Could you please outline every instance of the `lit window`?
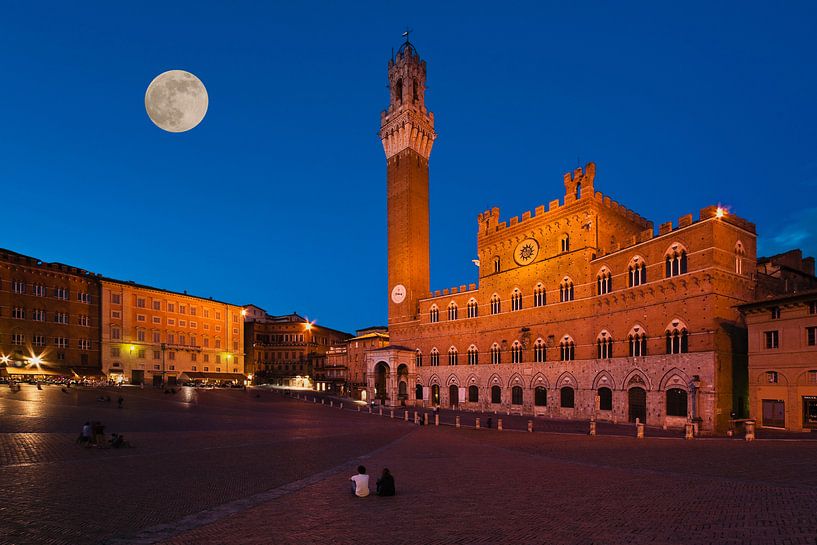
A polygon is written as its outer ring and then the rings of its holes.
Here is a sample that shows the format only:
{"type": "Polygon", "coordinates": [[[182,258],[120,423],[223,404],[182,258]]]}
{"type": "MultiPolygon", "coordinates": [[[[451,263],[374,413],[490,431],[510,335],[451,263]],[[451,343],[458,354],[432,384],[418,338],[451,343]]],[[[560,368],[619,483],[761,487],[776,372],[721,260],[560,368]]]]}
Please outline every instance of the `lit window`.
{"type": "Polygon", "coordinates": [[[767,371],[766,374],[767,378],[767,382],[775,384],[779,382],[779,377],[778,372],[774,371],[767,371]]]}

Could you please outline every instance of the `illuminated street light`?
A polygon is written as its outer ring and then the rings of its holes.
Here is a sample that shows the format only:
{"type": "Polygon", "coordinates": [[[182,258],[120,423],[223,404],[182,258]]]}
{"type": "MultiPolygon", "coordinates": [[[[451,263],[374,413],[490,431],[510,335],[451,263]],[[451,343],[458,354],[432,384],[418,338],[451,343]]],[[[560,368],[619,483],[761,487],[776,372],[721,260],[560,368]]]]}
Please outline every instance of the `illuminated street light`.
{"type": "Polygon", "coordinates": [[[723,218],[726,214],[726,213],[725,209],[719,206],[716,210],[716,217],[720,219],[721,218],[723,218]]]}

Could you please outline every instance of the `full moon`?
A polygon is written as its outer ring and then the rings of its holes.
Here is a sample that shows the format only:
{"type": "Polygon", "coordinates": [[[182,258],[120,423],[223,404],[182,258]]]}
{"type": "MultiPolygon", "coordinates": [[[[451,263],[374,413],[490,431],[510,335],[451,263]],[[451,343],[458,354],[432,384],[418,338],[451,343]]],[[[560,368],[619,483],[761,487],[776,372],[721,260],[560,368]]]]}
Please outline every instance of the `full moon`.
{"type": "Polygon", "coordinates": [[[145,96],[145,107],[148,115],[153,123],[160,128],[166,131],[175,133],[187,131],[197,126],[203,120],[208,108],[208,94],[203,84],[194,74],[181,70],[171,70],[158,75],[148,86],[145,96]]]}

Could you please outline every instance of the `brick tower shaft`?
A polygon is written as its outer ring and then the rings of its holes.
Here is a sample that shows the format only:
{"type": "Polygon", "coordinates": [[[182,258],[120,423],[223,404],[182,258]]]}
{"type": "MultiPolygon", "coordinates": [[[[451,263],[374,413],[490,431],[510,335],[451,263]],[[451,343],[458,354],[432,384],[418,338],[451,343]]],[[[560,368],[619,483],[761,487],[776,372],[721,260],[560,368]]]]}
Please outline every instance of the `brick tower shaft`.
{"type": "Polygon", "coordinates": [[[406,41],[389,62],[388,71],[390,94],[389,108],[382,113],[380,135],[387,161],[388,258],[389,325],[417,319],[419,299],[428,295],[430,287],[429,246],[429,182],[428,160],[435,137],[433,114],[427,111],[424,101],[426,65],[410,42],[406,41]]]}

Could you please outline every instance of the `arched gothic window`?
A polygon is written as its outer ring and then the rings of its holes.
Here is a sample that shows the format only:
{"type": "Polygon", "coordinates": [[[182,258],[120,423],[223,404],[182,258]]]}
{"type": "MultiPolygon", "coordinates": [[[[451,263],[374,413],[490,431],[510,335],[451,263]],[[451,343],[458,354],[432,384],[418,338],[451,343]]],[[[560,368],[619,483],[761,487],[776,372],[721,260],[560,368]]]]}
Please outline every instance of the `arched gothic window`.
{"type": "Polygon", "coordinates": [[[515,289],[512,293],[511,298],[512,311],[517,311],[522,309],[522,294],[519,289],[515,289]]]}
{"type": "Polygon", "coordinates": [[[423,358],[421,350],[418,347],[415,352],[414,361],[415,359],[415,366],[417,367],[421,367],[423,362],[423,358]]]}
{"type": "Polygon", "coordinates": [[[630,331],[628,335],[629,347],[629,355],[632,357],[642,357],[647,355],[647,335],[645,330],[641,326],[635,325],[630,331]]]}
{"type": "Polygon", "coordinates": [[[512,389],[512,402],[511,400],[512,405],[523,405],[523,390],[521,386],[513,386],[512,389]]]}
{"type": "Polygon", "coordinates": [[[478,365],[479,361],[478,360],[479,353],[477,347],[473,344],[468,348],[467,355],[467,361],[468,365],[478,365]]]}
{"type": "Polygon", "coordinates": [[[458,361],[458,352],[456,348],[457,347],[452,346],[449,348],[448,355],[448,364],[451,365],[457,365],[458,361]]]}
{"type": "Polygon", "coordinates": [[[430,308],[429,312],[430,322],[433,323],[437,323],[439,320],[439,310],[436,304],[430,308]]]}
{"type": "Polygon", "coordinates": [[[430,359],[430,365],[433,366],[439,366],[439,353],[438,348],[434,347],[431,352],[430,359]]]}
{"type": "Polygon", "coordinates": [[[478,304],[476,300],[472,298],[468,301],[467,306],[467,318],[476,318],[478,315],[478,304]]]}
{"type": "Polygon", "coordinates": [[[666,278],[677,276],[687,272],[687,252],[681,245],[676,243],[670,248],[665,257],[666,278]]]}
{"type": "Polygon", "coordinates": [[[458,308],[457,304],[453,301],[449,303],[448,310],[448,320],[457,320],[458,316],[458,308]]]}
{"type": "Polygon", "coordinates": [[[537,307],[544,306],[546,303],[546,291],[543,284],[538,283],[534,289],[534,306],[537,307]]]}
{"type": "Polygon", "coordinates": [[[501,270],[501,261],[499,256],[498,256],[493,259],[494,268],[494,273],[499,273],[501,270]]]}
{"type": "Polygon", "coordinates": [[[539,338],[534,342],[534,361],[537,363],[541,363],[546,361],[546,345],[543,339],[539,338]]]}
{"type": "Polygon", "coordinates": [[[499,345],[495,343],[490,347],[491,359],[491,364],[501,364],[501,351],[499,345]]]}
{"type": "Polygon", "coordinates": [[[490,301],[491,309],[491,314],[496,314],[500,313],[501,308],[500,305],[500,299],[498,295],[497,294],[493,294],[490,301]]]}
{"type": "Polygon", "coordinates": [[[609,293],[612,289],[612,276],[609,270],[604,266],[599,272],[597,276],[597,294],[601,295],[609,293]]]}
{"type": "Polygon", "coordinates": [[[570,361],[574,360],[575,354],[575,344],[573,340],[570,336],[565,336],[560,343],[560,357],[561,361],[570,361]]]}
{"type": "Polygon", "coordinates": [[[574,286],[572,281],[567,277],[565,277],[560,285],[560,302],[574,301],[574,286]]]}
{"type": "Polygon", "coordinates": [[[613,357],[613,340],[609,333],[606,330],[601,332],[597,338],[597,359],[609,359],[613,357]]]}
{"type": "Polygon", "coordinates": [[[561,248],[561,252],[564,253],[569,251],[570,247],[570,239],[568,234],[563,234],[560,240],[561,248]]]}
{"type": "Polygon", "coordinates": [[[521,343],[518,341],[514,341],[511,350],[512,359],[512,363],[522,363],[523,359],[523,352],[521,343]]]}
{"type": "Polygon", "coordinates": [[[735,270],[736,274],[743,274],[743,260],[745,256],[745,251],[741,241],[738,241],[735,246],[735,270]]]}
{"type": "Polygon", "coordinates": [[[686,326],[678,320],[674,320],[667,328],[665,333],[666,339],[666,353],[671,354],[688,353],[688,332],[686,326]]]}
{"type": "Polygon", "coordinates": [[[628,287],[634,287],[647,283],[647,269],[645,261],[639,256],[634,256],[631,260],[628,266],[628,287]]]}

